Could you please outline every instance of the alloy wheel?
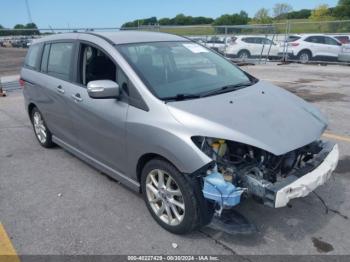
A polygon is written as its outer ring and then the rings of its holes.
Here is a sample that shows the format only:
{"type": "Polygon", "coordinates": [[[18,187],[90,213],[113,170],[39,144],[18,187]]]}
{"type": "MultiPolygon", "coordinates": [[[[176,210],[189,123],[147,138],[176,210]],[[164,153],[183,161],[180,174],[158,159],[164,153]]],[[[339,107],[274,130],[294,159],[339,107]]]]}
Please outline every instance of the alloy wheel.
{"type": "Polygon", "coordinates": [[[185,215],[185,206],[183,196],[181,191],[178,185],[171,175],[160,169],[155,169],[150,172],[147,176],[146,181],[146,191],[147,199],[154,213],[165,223],[172,226],[176,226],[180,224],[183,220],[185,215]]]}
{"type": "Polygon", "coordinates": [[[300,61],[301,63],[305,63],[309,62],[309,55],[306,53],[302,53],[300,56],[300,61]]]}
{"type": "Polygon", "coordinates": [[[44,144],[46,142],[47,138],[47,131],[45,126],[41,115],[39,112],[35,112],[33,115],[33,122],[35,133],[37,137],[40,142],[40,143],[44,144]]]}

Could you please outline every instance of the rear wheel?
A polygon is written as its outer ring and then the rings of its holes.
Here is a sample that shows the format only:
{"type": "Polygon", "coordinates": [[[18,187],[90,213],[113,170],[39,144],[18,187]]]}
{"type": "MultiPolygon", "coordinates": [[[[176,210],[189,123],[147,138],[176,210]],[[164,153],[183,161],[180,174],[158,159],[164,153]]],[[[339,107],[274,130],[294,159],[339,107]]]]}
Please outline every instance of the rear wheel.
{"type": "Polygon", "coordinates": [[[181,173],[170,163],[161,159],[153,159],[145,165],[142,172],[141,181],[141,185],[144,199],[149,210],[154,219],[164,228],[169,231],[176,234],[183,234],[188,233],[199,226],[200,222],[199,217],[199,206],[196,198],[194,189],[181,173]]]}
{"type": "Polygon", "coordinates": [[[54,144],[52,141],[52,135],[48,128],[47,127],[42,115],[40,111],[35,107],[34,107],[31,112],[31,120],[36,137],[41,146],[46,147],[44,148],[49,148],[54,146],[54,144]]]}
{"type": "Polygon", "coordinates": [[[298,56],[299,61],[304,64],[304,63],[308,63],[311,59],[311,53],[308,51],[301,51],[298,56]]]}
{"type": "Polygon", "coordinates": [[[247,50],[243,50],[238,53],[238,58],[242,60],[246,60],[250,58],[250,54],[247,50]]]}

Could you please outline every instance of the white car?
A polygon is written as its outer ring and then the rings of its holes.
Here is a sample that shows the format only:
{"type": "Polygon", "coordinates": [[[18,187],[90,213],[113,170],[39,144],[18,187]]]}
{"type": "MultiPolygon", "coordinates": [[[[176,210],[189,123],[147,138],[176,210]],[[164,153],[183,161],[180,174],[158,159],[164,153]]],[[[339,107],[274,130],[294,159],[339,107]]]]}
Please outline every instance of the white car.
{"type": "Polygon", "coordinates": [[[213,36],[204,41],[203,45],[216,51],[220,53],[224,53],[226,47],[232,43],[235,39],[235,37],[216,36],[213,36]]]}
{"type": "Polygon", "coordinates": [[[279,52],[279,48],[277,44],[271,40],[265,37],[259,36],[239,36],[231,40],[230,44],[226,46],[225,52],[226,56],[234,58],[238,58],[242,60],[245,60],[249,58],[258,57],[262,56],[263,57],[277,57],[279,52]]]}
{"type": "Polygon", "coordinates": [[[345,45],[343,44],[342,48],[340,54],[339,52],[338,60],[342,62],[350,62],[350,44],[345,44],[345,45]]]}
{"type": "Polygon", "coordinates": [[[337,61],[340,52],[342,47],[342,43],[337,39],[331,36],[321,35],[313,34],[315,35],[293,35],[288,37],[286,41],[280,44],[280,56],[286,54],[289,58],[298,60],[302,63],[306,63],[312,60],[316,60],[337,61]]]}

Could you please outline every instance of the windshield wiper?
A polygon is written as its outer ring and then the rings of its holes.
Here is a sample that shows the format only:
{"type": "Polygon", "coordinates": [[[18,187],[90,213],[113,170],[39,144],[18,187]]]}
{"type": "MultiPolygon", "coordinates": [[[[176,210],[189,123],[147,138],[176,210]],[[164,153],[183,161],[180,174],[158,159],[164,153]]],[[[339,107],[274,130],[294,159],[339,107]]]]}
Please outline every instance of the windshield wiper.
{"type": "Polygon", "coordinates": [[[251,82],[246,82],[233,85],[227,85],[222,87],[218,89],[212,90],[205,92],[201,93],[200,96],[201,97],[206,97],[210,96],[224,93],[229,92],[235,91],[252,85],[256,83],[253,81],[251,82]]]}
{"type": "Polygon", "coordinates": [[[162,100],[167,101],[181,101],[189,99],[193,99],[200,98],[201,96],[197,94],[178,94],[174,96],[161,98],[162,100]]]}

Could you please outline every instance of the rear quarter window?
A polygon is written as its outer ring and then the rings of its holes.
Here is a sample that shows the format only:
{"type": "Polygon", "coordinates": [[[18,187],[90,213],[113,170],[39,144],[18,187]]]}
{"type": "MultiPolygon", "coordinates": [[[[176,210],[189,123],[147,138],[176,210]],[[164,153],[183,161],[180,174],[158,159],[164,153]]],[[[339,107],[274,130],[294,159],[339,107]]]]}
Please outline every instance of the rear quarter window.
{"type": "Polygon", "coordinates": [[[38,68],[38,64],[41,47],[41,45],[39,44],[34,44],[36,45],[32,45],[29,49],[24,62],[24,66],[31,69],[37,70],[38,68]]]}

